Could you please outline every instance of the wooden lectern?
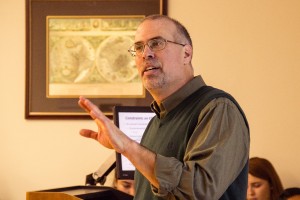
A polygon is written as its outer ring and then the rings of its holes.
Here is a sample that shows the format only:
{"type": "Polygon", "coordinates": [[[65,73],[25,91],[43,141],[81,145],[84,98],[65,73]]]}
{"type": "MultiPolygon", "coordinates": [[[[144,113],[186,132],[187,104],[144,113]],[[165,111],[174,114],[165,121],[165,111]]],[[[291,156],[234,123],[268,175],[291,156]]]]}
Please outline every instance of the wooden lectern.
{"type": "Polygon", "coordinates": [[[110,187],[102,186],[71,186],[73,187],[60,188],[47,190],[28,192],[26,194],[26,200],[82,200],[80,199],[87,200],[132,200],[133,198],[132,196],[122,192],[110,187]]]}

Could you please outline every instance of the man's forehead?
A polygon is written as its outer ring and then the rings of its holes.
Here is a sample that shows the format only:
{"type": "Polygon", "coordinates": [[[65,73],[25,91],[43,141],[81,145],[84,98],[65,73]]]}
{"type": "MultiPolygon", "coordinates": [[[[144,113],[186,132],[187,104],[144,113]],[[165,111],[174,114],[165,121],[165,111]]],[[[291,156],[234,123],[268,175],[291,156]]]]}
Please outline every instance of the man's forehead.
{"type": "Polygon", "coordinates": [[[144,41],[138,40],[135,41],[135,44],[147,42],[151,40],[158,39],[165,39],[161,36],[153,36],[155,37],[148,38],[144,41]]]}
{"type": "Polygon", "coordinates": [[[151,38],[163,37],[163,38],[167,37],[167,39],[174,39],[169,37],[171,37],[174,35],[175,27],[170,21],[158,19],[156,20],[147,20],[140,24],[136,32],[135,36],[135,40],[136,42],[146,40],[153,39],[151,38]]]}

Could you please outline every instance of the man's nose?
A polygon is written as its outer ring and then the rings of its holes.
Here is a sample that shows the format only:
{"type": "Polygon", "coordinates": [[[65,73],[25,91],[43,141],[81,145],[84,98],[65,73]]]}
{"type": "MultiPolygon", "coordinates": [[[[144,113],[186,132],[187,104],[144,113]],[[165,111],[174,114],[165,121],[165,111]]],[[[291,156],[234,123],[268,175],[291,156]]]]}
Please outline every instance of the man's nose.
{"type": "Polygon", "coordinates": [[[151,58],[149,57],[153,58],[154,57],[154,53],[148,45],[149,44],[145,44],[143,52],[143,58],[151,58]]]}

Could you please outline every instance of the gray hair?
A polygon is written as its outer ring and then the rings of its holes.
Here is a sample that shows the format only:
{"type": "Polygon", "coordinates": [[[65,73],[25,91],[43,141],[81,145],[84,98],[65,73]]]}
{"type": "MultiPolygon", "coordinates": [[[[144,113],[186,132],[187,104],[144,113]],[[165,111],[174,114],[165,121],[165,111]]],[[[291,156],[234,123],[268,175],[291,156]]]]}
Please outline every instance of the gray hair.
{"type": "Polygon", "coordinates": [[[183,36],[188,42],[189,45],[193,46],[192,41],[192,40],[189,33],[185,27],[186,26],[184,26],[177,20],[172,18],[165,15],[150,15],[146,17],[140,22],[143,23],[144,21],[151,20],[159,20],[161,19],[170,21],[175,25],[177,30],[179,34],[183,36]]]}

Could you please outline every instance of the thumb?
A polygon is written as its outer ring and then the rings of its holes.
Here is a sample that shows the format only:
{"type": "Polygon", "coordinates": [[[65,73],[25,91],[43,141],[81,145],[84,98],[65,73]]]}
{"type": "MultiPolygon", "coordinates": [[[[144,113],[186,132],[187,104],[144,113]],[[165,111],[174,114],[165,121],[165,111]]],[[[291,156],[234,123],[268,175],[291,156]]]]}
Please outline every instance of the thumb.
{"type": "Polygon", "coordinates": [[[87,129],[84,129],[80,130],[80,135],[84,137],[90,138],[96,140],[97,140],[98,133],[94,131],[87,129]]]}

